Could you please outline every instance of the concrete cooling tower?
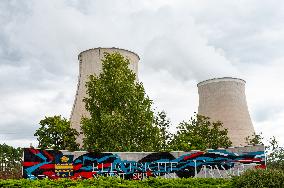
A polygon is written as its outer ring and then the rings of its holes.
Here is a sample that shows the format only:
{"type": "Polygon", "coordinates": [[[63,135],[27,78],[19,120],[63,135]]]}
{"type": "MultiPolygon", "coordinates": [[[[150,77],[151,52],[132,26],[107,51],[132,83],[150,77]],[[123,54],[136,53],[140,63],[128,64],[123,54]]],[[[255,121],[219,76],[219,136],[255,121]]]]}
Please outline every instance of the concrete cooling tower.
{"type": "Polygon", "coordinates": [[[197,84],[199,96],[199,101],[198,114],[203,115],[209,117],[214,121],[219,120],[223,122],[223,126],[228,129],[228,135],[231,141],[233,146],[242,146],[247,145],[245,142],[245,138],[254,134],[254,128],[252,124],[247,105],[245,93],[245,81],[241,79],[235,78],[226,77],[224,78],[217,78],[204,81],[197,84]]]}
{"type": "MultiPolygon", "coordinates": [[[[104,52],[113,53],[118,52],[126,58],[128,58],[130,62],[129,68],[137,75],[138,73],[138,66],[139,56],[132,52],[127,50],[115,48],[95,48],[93,49],[87,50],[80,53],[78,57],[79,63],[79,75],[76,95],[70,119],[71,127],[76,129],[79,132],[81,132],[80,125],[81,118],[82,116],[86,117],[90,116],[85,108],[85,104],[83,101],[84,98],[87,97],[85,84],[88,79],[88,75],[97,75],[97,76],[101,73],[102,69],[102,60],[104,57],[104,52]]],[[[81,147],[82,145],[83,134],[79,134],[81,135],[77,138],[77,143],[79,143],[81,147]]]]}

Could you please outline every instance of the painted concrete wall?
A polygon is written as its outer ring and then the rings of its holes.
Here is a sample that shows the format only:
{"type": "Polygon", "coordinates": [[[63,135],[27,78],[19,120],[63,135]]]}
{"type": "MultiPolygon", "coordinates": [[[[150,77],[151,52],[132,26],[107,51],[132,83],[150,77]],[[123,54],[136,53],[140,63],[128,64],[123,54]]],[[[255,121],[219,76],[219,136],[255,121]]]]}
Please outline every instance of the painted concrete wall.
{"type": "MultiPolygon", "coordinates": [[[[85,84],[88,79],[88,75],[99,75],[102,70],[102,61],[101,61],[104,57],[104,52],[113,53],[118,52],[122,55],[130,60],[130,64],[129,67],[134,73],[138,74],[138,66],[139,56],[132,52],[127,50],[115,48],[95,48],[93,49],[87,50],[80,53],[78,57],[79,63],[79,73],[77,89],[75,99],[72,110],[70,119],[71,127],[75,128],[79,132],[81,132],[80,126],[81,116],[89,117],[89,113],[85,110],[85,104],[83,100],[86,96],[86,89],[85,84]]],[[[81,135],[77,138],[77,142],[82,146],[83,134],[79,134],[81,135]]],[[[138,76],[137,79],[138,81],[138,76]]]]}
{"type": "Polygon", "coordinates": [[[99,176],[117,176],[126,179],[143,179],[149,177],[179,178],[200,177],[223,178],[228,178],[233,175],[238,176],[247,169],[252,168],[265,168],[264,145],[253,146],[232,148],[211,150],[204,151],[194,150],[187,152],[109,152],[99,153],[79,151],[75,152],[64,151],[44,150],[29,148],[24,148],[23,173],[23,178],[32,179],[48,178],[52,179],[63,178],[83,179],[88,178],[95,178],[99,176]]]}
{"type": "Polygon", "coordinates": [[[214,121],[219,120],[224,123],[224,127],[228,129],[228,135],[232,142],[234,146],[242,146],[246,145],[245,140],[246,136],[251,136],[254,132],[254,128],[252,124],[247,105],[246,97],[245,92],[245,81],[241,79],[233,78],[219,78],[203,81],[198,84],[199,101],[198,114],[210,117],[214,121]]]}

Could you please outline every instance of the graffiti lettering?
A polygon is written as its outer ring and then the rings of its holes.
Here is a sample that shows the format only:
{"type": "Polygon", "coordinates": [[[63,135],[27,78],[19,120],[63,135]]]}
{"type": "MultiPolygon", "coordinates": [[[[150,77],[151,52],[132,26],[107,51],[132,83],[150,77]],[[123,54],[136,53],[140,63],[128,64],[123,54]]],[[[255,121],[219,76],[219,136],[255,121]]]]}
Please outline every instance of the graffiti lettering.
{"type": "Polygon", "coordinates": [[[52,179],[63,178],[71,178],[75,179],[80,178],[96,178],[100,176],[113,176],[128,179],[143,179],[149,177],[155,177],[160,176],[165,178],[188,177],[203,177],[226,178],[235,175],[239,175],[249,168],[265,168],[264,146],[253,146],[244,148],[250,152],[245,152],[241,149],[234,151],[228,149],[216,150],[209,150],[205,152],[198,151],[188,152],[169,152],[147,153],[98,153],[76,152],[45,150],[26,148],[24,150],[23,177],[29,179],[37,179],[48,178],[52,179]]]}

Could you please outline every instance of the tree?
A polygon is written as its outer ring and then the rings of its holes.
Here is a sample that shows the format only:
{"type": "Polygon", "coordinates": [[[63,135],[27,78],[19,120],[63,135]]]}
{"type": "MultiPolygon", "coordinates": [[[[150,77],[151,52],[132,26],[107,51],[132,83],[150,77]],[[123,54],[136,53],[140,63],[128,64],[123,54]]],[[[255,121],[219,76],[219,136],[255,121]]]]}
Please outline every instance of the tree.
{"type": "Polygon", "coordinates": [[[246,143],[250,145],[263,144],[263,140],[264,138],[262,137],[262,133],[258,134],[255,134],[254,132],[254,134],[245,138],[246,139],[246,143]]]}
{"type": "Polygon", "coordinates": [[[177,128],[178,130],[170,144],[173,151],[174,150],[186,151],[193,150],[204,150],[209,148],[216,149],[220,147],[229,147],[232,143],[226,134],[228,133],[227,129],[224,129],[220,121],[214,122],[210,122],[210,118],[200,115],[196,114],[195,116],[191,118],[188,122],[183,121],[183,122],[179,124],[177,128]]]}
{"type": "Polygon", "coordinates": [[[283,170],[284,168],[284,147],[280,147],[278,142],[274,136],[273,137],[269,139],[269,143],[267,147],[266,145],[266,149],[267,157],[266,156],[267,163],[267,167],[273,169],[283,170]]]}
{"type": "Polygon", "coordinates": [[[5,144],[0,144],[0,171],[11,171],[20,169],[21,165],[22,157],[22,150],[20,147],[16,148],[14,148],[11,146],[7,145],[4,143],[5,144]]]}
{"type": "Polygon", "coordinates": [[[52,117],[45,117],[45,119],[41,120],[39,124],[42,126],[38,129],[37,129],[34,135],[38,137],[37,139],[39,143],[39,147],[43,149],[52,148],[58,150],[62,150],[66,149],[71,151],[78,150],[78,146],[80,146],[75,142],[76,138],[79,134],[76,130],[70,127],[70,122],[64,118],[60,117],[62,116],[54,116],[52,117]]]}
{"type": "Polygon", "coordinates": [[[0,144],[0,179],[13,179],[17,178],[17,179],[22,177],[22,172],[21,168],[22,156],[23,152],[21,148],[20,147],[16,148],[5,144],[0,144]]]}
{"type": "MultiPolygon", "coordinates": [[[[267,168],[272,169],[284,170],[284,147],[279,146],[279,143],[274,136],[271,138],[266,142],[267,144],[265,147],[266,158],[266,162],[267,168]]],[[[264,142],[264,138],[262,135],[262,133],[258,134],[254,134],[246,138],[248,144],[253,144],[251,145],[259,144],[263,144],[264,142]]]]}
{"type": "Polygon", "coordinates": [[[157,150],[161,151],[165,151],[170,150],[169,146],[169,142],[171,141],[173,135],[170,133],[169,129],[170,125],[170,121],[167,117],[165,111],[162,111],[157,113],[154,119],[154,122],[155,126],[159,128],[159,143],[157,143],[157,150]]]}
{"type": "Polygon", "coordinates": [[[84,99],[86,109],[90,114],[90,118],[86,117],[82,117],[81,122],[81,127],[85,137],[83,141],[85,150],[86,149],[105,151],[154,151],[159,138],[159,129],[153,125],[154,118],[151,108],[152,102],[146,94],[142,83],[137,81],[135,74],[128,68],[130,61],[118,53],[108,54],[110,53],[105,53],[102,62],[102,72],[99,76],[91,75],[86,83],[87,93],[88,96],[84,99]]]}

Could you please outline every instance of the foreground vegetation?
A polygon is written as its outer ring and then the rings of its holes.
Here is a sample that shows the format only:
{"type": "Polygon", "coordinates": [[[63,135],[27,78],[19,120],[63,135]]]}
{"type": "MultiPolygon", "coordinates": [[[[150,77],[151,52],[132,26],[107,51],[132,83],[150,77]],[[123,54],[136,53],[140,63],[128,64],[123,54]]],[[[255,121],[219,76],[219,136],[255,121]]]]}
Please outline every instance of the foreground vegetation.
{"type": "Polygon", "coordinates": [[[259,187],[280,188],[284,187],[284,171],[278,170],[262,170],[248,170],[240,176],[229,179],[198,178],[179,178],[173,179],[151,178],[139,181],[140,180],[125,180],[117,178],[106,177],[102,177],[98,179],[80,180],[61,179],[57,180],[50,180],[46,179],[42,180],[28,180],[24,179],[14,180],[0,180],[0,187],[228,187],[226,188],[234,187],[239,188],[244,187],[251,188],[249,187],[257,188],[259,187]]]}
{"type": "Polygon", "coordinates": [[[232,185],[232,187],[241,187],[245,188],[246,187],[248,188],[252,187],[259,188],[257,187],[278,188],[283,188],[284,186],[284,170],[278,170],[274,169],[264,170],[258,169],[260,170],[248,170],[244,172],[241,176],[237,177],[233,177],[231,181],[232,185]]]}
{"type": "Polygon", "coordinates": [[[171,179],[151,178],[139,181],[140,180],[126,180],[115,178],[98,178],[100,179],[84,180],[70,180],[66,179],[54,180],[27,180],[23,179],[19,180],[6,180],[0,181],[0,187],[231,187],[231,181],[225,179],[193,178],[171,179]]]}

